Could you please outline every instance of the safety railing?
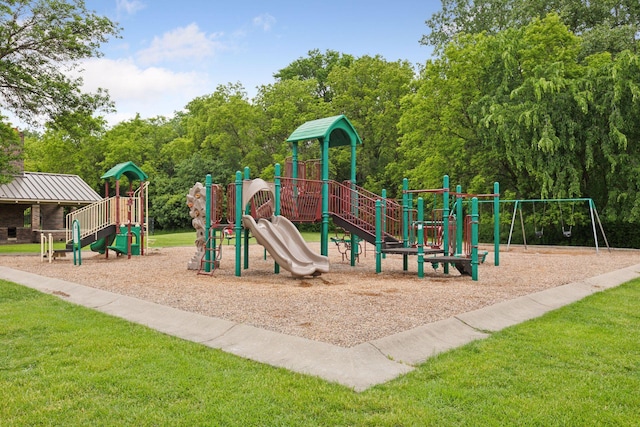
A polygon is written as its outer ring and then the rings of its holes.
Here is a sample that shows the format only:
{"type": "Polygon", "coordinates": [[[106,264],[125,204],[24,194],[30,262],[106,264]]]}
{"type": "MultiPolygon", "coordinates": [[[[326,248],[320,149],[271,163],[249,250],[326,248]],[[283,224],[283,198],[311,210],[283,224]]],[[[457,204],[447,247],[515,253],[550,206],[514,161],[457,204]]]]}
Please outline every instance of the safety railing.
{"type": "Polygon", "coordinates": [[[321,220],[322,216],[322,181],[314,180],[286,178],[281,178],[281,214],[294,222],[316,222],[321,220]]]}
{"type": "MultiPolygon", "coordinates": [[[[271,192],[266,190],[262,190],[253,195],[253,196],[249,202],[249,214],[256,219],[263,218],[270,218],[274,213],[274,201],[271,192]]],[[[226,215],[228,223],[233,224],[236,220],[236,183],[228,184],[227,191],[227,208],[226,215]]],[[[216,196],[222,198],[222,191],[216,196]]]]}
{"type": "MultiPolygon", "coordinates": [[[[364,230],[374,233],[375,229],[376,201],[380,200],[380,196],[348,182],[344,183],[339,183],[335,181],[329,181],[330,189],[329,212],[340,216],[354,225],[364,230]]],[[[402,206],[392,199],[384,199],[382,220],[383,234],[391,236],[399,240],[402,238],[402,206]]]]}
{"type": "Polygon", "coordinates": [[[114,196],[80,208],[66,215],[66,239],[67,243],[72,241],[72,230],[74,221],[78,220],[80,224],[80,239],[95,233],[117,222],[125,225],[130,220],[132,224],[141,224],[144,220],[142,216],[143,209],[140,197],[118,197],[114,196]]]}

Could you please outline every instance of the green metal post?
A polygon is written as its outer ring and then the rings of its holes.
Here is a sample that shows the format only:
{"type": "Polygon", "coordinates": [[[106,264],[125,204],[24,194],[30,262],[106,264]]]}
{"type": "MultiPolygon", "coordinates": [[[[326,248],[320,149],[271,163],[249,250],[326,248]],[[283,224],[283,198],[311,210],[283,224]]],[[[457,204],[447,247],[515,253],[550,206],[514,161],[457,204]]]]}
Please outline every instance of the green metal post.
{"type": "MultiPolygon", "coordinates": [[[[275,168],[274,180],[275,186],[275,195],[274,216],[280,216],[281,206],[281,167],[279,163],[275,163],[275,168]]],[[[274,261],[274,273],[277,274],[280,272],[280,266],[274,261]]]]}
{"type": "Polygon", "coordinates": [[[475,196],[472,200],[471,229],[471,260],[472,276],[472,280],[477,281],[478,279],[478,215],[478,200],[475,196]]]}
{"type": "Polygon", "coordinates": [[[275,192],[274,211],[274,215],[279,216],[281,211],[281,165],[278,163],[275,164],[274,181],[275,192]]]}
{"type": "MultiPolygon", "coordinates": [[[[245,229],[244,232],[244,269],[249,269],[249,231],[245,229]]],[[[250,180],[250,169],[247,165],[244,169],[244,180],[250,180]]],[[[244,208],[244,214],[250,216],[251,212],[250,204],[248,204],[242,208],[244,208]]]]}
{"type": "Polygon", "coordinates": [[[494,196],[494,265],[499,267],[500,238],[500,205],[499,186],[499,182],[494,182],[494,190],[493,188],[494,196]]]}
{"type": "Polygon", "coordinates": [[[82,266],[81,247],[81,240],[80,223],[78,219],[75,219],[72,224],[73,244],[74,265],[76,265],[82,266]]]}
{"type": "Polygon", "coordinates": [[[406,192],[408,189],[408,182],[407,178],[404,178],[402,188],[403,191],[402,196],[402,231],[403,247],[408,247],[408,195],[406,192]]]}
{"type": "Polygon", "coordinates": [[[382,247],[381,219],[381,201],[377,199],[376,204],[375,230],[376,242],[376,273],[381,273],[382,247]]]}
{"type": "Polygon", "coordinates": [[[206,196],[205,203],[205,266],[205,272],[211,272],[211,254],[212,242],[210,241],[211,227],[211,212],[210,212],[212,192],[211,190],[212,186],[212,178],[210,174],[207,174],[205,182],[205,192],[206,196]]]}
{"type": "MultiPolygon", "coordinates": [[[[382,201],[382,226],[383,236],[385,232],[386,234],[386,222],[387,214],[386,216],[387,210],[387,193],[386,189],[382,189],[381,193],[382,201]]],[[[383,253],[382,256],[383,259],[386,259],[386,253],[383,253]]]]}
{"type": "MultiPolygon", "coordinates": [[[[444,188],[443,197],[443,248],[445,256],[450,255],[449,248],[449,216],[450,212],[449,201],[449,176],[445,175],[443,178],[443,190],[444,188]]],[[[449,272],[449,264],[445,263],[443,267],[443,272],[448,275],[449,272]]]]}
{"type": "Polygon", "coordinates": [[[291,178],[295,180],[296,179],[298,178],[298,142],[296,141],[292,143],[292,167],[291,178]]]}
{"type": "MultiPolygon", "coordinates": [[[[352,198],[351,205],[355,211],[353,213],[357,218],[359,214],[358,210],[359,208],[357,204],[358,200],[355,190],[356,182],[356,143],[355,139],[351,141],[351,153],[350,176],[352,194],[353,200],[352,198]]],[[[355,267],[356,260],[358,255],[359,245],[359,238],[355,233],[351,233],[351,254],[350,265],[355,267]]]]}
{"type": "Polygon", "coordinates": [[[321,152],[322,160],[322,220],[321,243],[321,255],[328,256],[329,224],[329,159],[328,155],[329,147],[329,142],[328,138],[322,140],[322,148],[321,152]]]}
{"type": "Polygon", "coordinates": [[[422,197],[419,197],[417,203],[418,203],[417,210],[418,208],[417,229],[417,247],[418,269],[418,277],[423,279],[424,275],[424,224],[424,202],[422,197]]]}
{"type": "MultiPolygon", "coordinates": [[[[408,189],[408,179],[404,177],[402,186],[403,190],[403,229],[403,247],[409,247],[409,194],[407,193],[408,189]]],[[[403,254],[403,271],[408,271],[408,256],[403,254]]]]}
{"type": "Polygon", "coordinates": [[[457,256],[462,255],[463,245],[463,233],[464,227],[463,206],[462,189],[461,185],[457,185],[456,188],[456,248],[455,255],[457,256]]]}
{"type": "Polygon", "coordinates": [[[298,181],[297,183],[298,175],[298,142],[296,141],[292,143],[292,169],[291,173],[292,183],[292,196],[293,202],[297,207],[298,199],[298,181]]]}
{"type": "Polygon", "coordinates": [[[236,257],[235,276],[241,276],[242,254],[242,217],[243,213],[242,206],[242,173],[238,171],[236,172],[235,187],[236,206],[235,209],[235,223],[234,232],[235,230],[236,257]]]}
{"type": "Polygon", "coordinates": [[[409,192],[408,197],[408,203],[409,209],[408,213],[409,239],[409,246],[410,246],[415,243],[415,230],[413,226],[414,220],[415,220],[413,216],[413,206],[414,208],[413,199],[413,194],[409,192]]]}

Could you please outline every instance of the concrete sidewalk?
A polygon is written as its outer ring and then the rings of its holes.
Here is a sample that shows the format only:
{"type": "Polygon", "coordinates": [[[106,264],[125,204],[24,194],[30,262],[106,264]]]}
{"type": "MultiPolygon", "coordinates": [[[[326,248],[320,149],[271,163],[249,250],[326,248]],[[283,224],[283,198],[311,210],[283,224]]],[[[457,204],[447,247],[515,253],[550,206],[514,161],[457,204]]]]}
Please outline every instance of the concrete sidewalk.
{"type": "Polygon", "coordinates": [[[617,286],[640,276],[640,264],[598,276],[514,299],[348,348],[269,331],[247,325],[201,315],[57,279],[49,278],[0,266],[0,278],[36,289],[42,292],[56,295],[65,300],[153,328],[161,332],[195,342],[249,359],[301,373],[315,376],[361,391],[406,373],[432,356],[487,336],[491,333],[542,315],[547,312],[579,300],[593,293],[617,286]]]}

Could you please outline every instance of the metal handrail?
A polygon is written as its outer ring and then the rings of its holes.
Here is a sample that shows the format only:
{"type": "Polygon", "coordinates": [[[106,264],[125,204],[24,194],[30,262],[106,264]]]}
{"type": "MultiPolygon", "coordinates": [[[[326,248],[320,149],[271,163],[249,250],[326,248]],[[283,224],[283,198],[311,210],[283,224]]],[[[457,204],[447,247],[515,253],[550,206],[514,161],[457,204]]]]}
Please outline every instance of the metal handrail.
{"type": "Polygon", "coordinates": [[[119,203],[116,195],[76,210],[66,215],[66,243],[72,242],[72,225],[75,220],[78,220],[80,224],[80,239],[96,233],[105,228],[116,223],[118,218],[121,224],[128,223],[129,217],[129,203],[131,203],[131,224],[139,224],[143,223],[141,197],[119,197],[119,203]]]}

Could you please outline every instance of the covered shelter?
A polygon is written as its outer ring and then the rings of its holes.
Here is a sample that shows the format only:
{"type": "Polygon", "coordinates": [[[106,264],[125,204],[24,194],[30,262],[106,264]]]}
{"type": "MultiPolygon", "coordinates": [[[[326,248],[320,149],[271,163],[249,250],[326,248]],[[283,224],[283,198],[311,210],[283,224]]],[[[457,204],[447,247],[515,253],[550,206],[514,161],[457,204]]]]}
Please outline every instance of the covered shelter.
{"type": "Polygon", "coordinates": [[[6,184],[0,185],[0,244],[7,243],[32,243],[39,242],[41,233],[51,233],[55,240],[65,240],[65,209],[70,210],[97,202],[103,198],[77,175],[31,172],[23,172],[12,176],[12,180],[6,184]]]}
{"type": "Polygon", "coordinates": [[[363,143],[357,132],[345,115],[338,115],[330,117],[309,121],[301,125],[288,137],[287,141],[292,143],[292,158],[294,175],[297,171],[298,153],[298,145],[300,141],[316,140],[320,141],[321,159],[322,203],[321,255],[328,255],[329,205],[329,148],[344,146],[351,146],[351,157],[350,180],[352,185],[356,185],[356,146],[363,143]]]}

